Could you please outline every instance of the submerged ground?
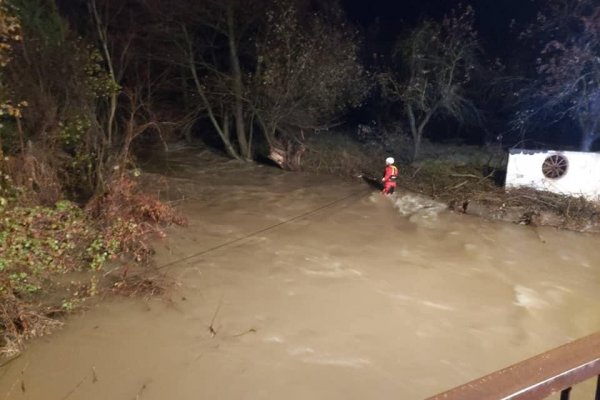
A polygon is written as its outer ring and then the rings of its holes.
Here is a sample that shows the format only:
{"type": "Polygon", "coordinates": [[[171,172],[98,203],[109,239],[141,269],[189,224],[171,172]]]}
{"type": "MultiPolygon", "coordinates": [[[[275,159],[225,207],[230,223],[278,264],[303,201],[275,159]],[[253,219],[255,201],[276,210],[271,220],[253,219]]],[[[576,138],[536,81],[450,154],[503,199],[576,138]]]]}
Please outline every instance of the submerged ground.
{"type": "Polygon", "coordinates": [[[83,315],[70,319],[66,327],[51,337],[34,342],[21,357],[0,369],[0,399],[281,399],[349,399],[382,398],[421,399],[600,329],[600,250],[597,236],[494,222],[438,210],[434,203],[417,211],[427,201],[401,194],[392,199],[383,197],[361,182],[284,172],[273,168],[223,161],[206,152],[188,151],[153,160],[155,169],[170,176],[167,197],[181,200],[180,207],[189,220],[189,227],[173,229],[168,239],[156,243],[157,263],[178,282],[169,301],[116,300],[102,303],[83,315]]]}

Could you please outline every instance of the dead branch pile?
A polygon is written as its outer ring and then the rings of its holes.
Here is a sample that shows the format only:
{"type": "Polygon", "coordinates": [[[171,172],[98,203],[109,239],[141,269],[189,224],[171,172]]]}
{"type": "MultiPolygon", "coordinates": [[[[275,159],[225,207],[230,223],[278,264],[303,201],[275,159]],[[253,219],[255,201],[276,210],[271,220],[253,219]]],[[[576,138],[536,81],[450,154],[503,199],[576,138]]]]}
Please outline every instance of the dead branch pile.
{"type": "Polygon", "coordinates": [[[9,357],[19,353],[22,347],[23,341],[36,337],[40,337],[49,333],[54,329],[63,323],[46,316],[37,311],[30,305],[9,294],[5,294],[0,297],[0,354],[9,357]]]}

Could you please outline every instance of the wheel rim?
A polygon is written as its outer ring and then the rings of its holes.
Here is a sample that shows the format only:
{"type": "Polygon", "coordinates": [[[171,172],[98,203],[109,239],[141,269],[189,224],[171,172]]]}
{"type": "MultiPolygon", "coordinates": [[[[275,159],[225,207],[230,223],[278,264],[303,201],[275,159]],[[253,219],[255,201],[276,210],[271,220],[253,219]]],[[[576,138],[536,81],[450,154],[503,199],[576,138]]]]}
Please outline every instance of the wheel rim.
{"type": "Polygon", "coordinates": [[[565,175],[568,169],[568,162],[565,156],[559,155],[554,155],[547,157],[542,166],[542,171],[545,177],[553,179],[559,178],[565,175]]]}

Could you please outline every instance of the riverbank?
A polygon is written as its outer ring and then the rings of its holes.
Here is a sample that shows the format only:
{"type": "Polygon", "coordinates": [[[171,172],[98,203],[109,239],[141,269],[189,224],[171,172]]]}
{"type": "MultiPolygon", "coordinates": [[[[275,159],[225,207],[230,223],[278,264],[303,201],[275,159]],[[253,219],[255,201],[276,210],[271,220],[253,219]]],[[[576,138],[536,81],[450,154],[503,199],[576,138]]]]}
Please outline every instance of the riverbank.
{"type": "Polygon", "coordinates": [[[575,198],[526,188],[506,190],[493,181],[493,170],[487,176],[482,173],[483,168],[476,166],[459,166],[445,164],[430,170],[408,166],[404,168],[405,174],[400,180],[401,189],[421,193],[446,204],[450,210],[491,220],[497,220],[524,225],[545,226],[582,232],[595,233],[600,232],[600,205],[581,198],[575,198]]]}
{"type": "Polygon", "coordinates": [[[398,183],[400,191],[417,193],[446,204],[450,210],[487,219],[526,225],[547,226],[581,232],[600,233],[600,204],[585,200],[526,188],[508,191],[504,190],[504,178],[508,156],[500,148],[435,144],[426,141],[423,146],[423,154],[418,163],[411,163],[405,155],[410,153],[410,141],[405,138],[395,138],[376,143],[361,143],[342,135],[313,138],[309,145],[303,166],[305,171],[339,175],[352,179],[358,176],[367,177],[372,181],[381,176],[383,161],[389,155],[396,157],[400,173],[398,183]]]}
{"type": "Polygon", "coordinates": [[[152,270],[150,240],[164,235],[163,227],[170,224],[181,224],[185,222],[170,206],[160,201],[157,196],[139,189],[134,177],[124,176],[111,182],[106,193],[93,199],[85,208],[66,200],[58,201],[54,205],[44,206],[15,201],[0,212],[0,356],[13,357],[21,351],[26,340],[46,335],[59,326],[63,316],[83,308],[93,299],[108,293],[130,296],[135,295],[155,295],[163,292],[165,278],[152,270]]]}

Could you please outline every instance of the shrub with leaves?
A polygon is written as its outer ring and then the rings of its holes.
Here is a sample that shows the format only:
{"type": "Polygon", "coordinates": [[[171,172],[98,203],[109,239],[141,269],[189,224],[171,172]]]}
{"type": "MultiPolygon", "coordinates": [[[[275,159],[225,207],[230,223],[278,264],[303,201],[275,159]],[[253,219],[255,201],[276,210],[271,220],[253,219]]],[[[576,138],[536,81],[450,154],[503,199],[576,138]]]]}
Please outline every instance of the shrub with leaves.
{"type": "Polygon", "coordinates": [[[103,254],[109,250],[104,245],[92,248],[94,242],[101,239],[98,231],[91,227],[87,217],[79,207],[67,201],[57,203],[54,207],[18,207],[4,213],[0,220],[0,278],[3,284],[0,291],[4,295],[10,293],[21,297],[38,292],[50,275],[78,270],[91,266],[98,253],[103,254]]]}
{"type": "Polygon", "coordinates": [[[132,255],[136,261],[146,260],[151,251],[145,239],[152,234],[162,237],[165,235],[161,226],[172,224],[182,225],[186,223],[185,219],[177,214],[169,205],[161,201],[155,196],[146,193],[140,190],[137,182],[124,174],[118,174],[108,183],[106,192],[94,198],[87,206],[87,210],[99,225],[103,233],[104,243],[109,243],[114,252],[132,255]]]}
{"type": "MultiPolygon", "coordinates": [[[[141,192],[136,181],[120,174],[109,183],[107,192],[95,197],[85,211],[70,201],[61,201],[50,207],[39,206],[31,207],[22,206],[0,210],[0,352],[17,352],[23,339],[43,334],[55,323],[47,316],[57,311],[71,311],[83,298],[95,295],[101,282],[95,272],[102,270],[110,261],[146,261],[153,250],[148,242],[153,234],[163,236],[162,226],[173,223],[184,224],[184,219],[177,215],[172,208],[155,197],[141,192]],[[84,279],[69,292],[67,286],[59,284],[62,275],[78,272],[78,280],[84,279]],[[58,304],[48,304],[48,295],[52,292],[63,301],[58,304]]],[[[122,281],[115,282],[119,290],[136,292],[143,289],[152,292],[157,289],[149,280],[142,277],[142,282],[126,281],[124,276],[122,281]]]]}

